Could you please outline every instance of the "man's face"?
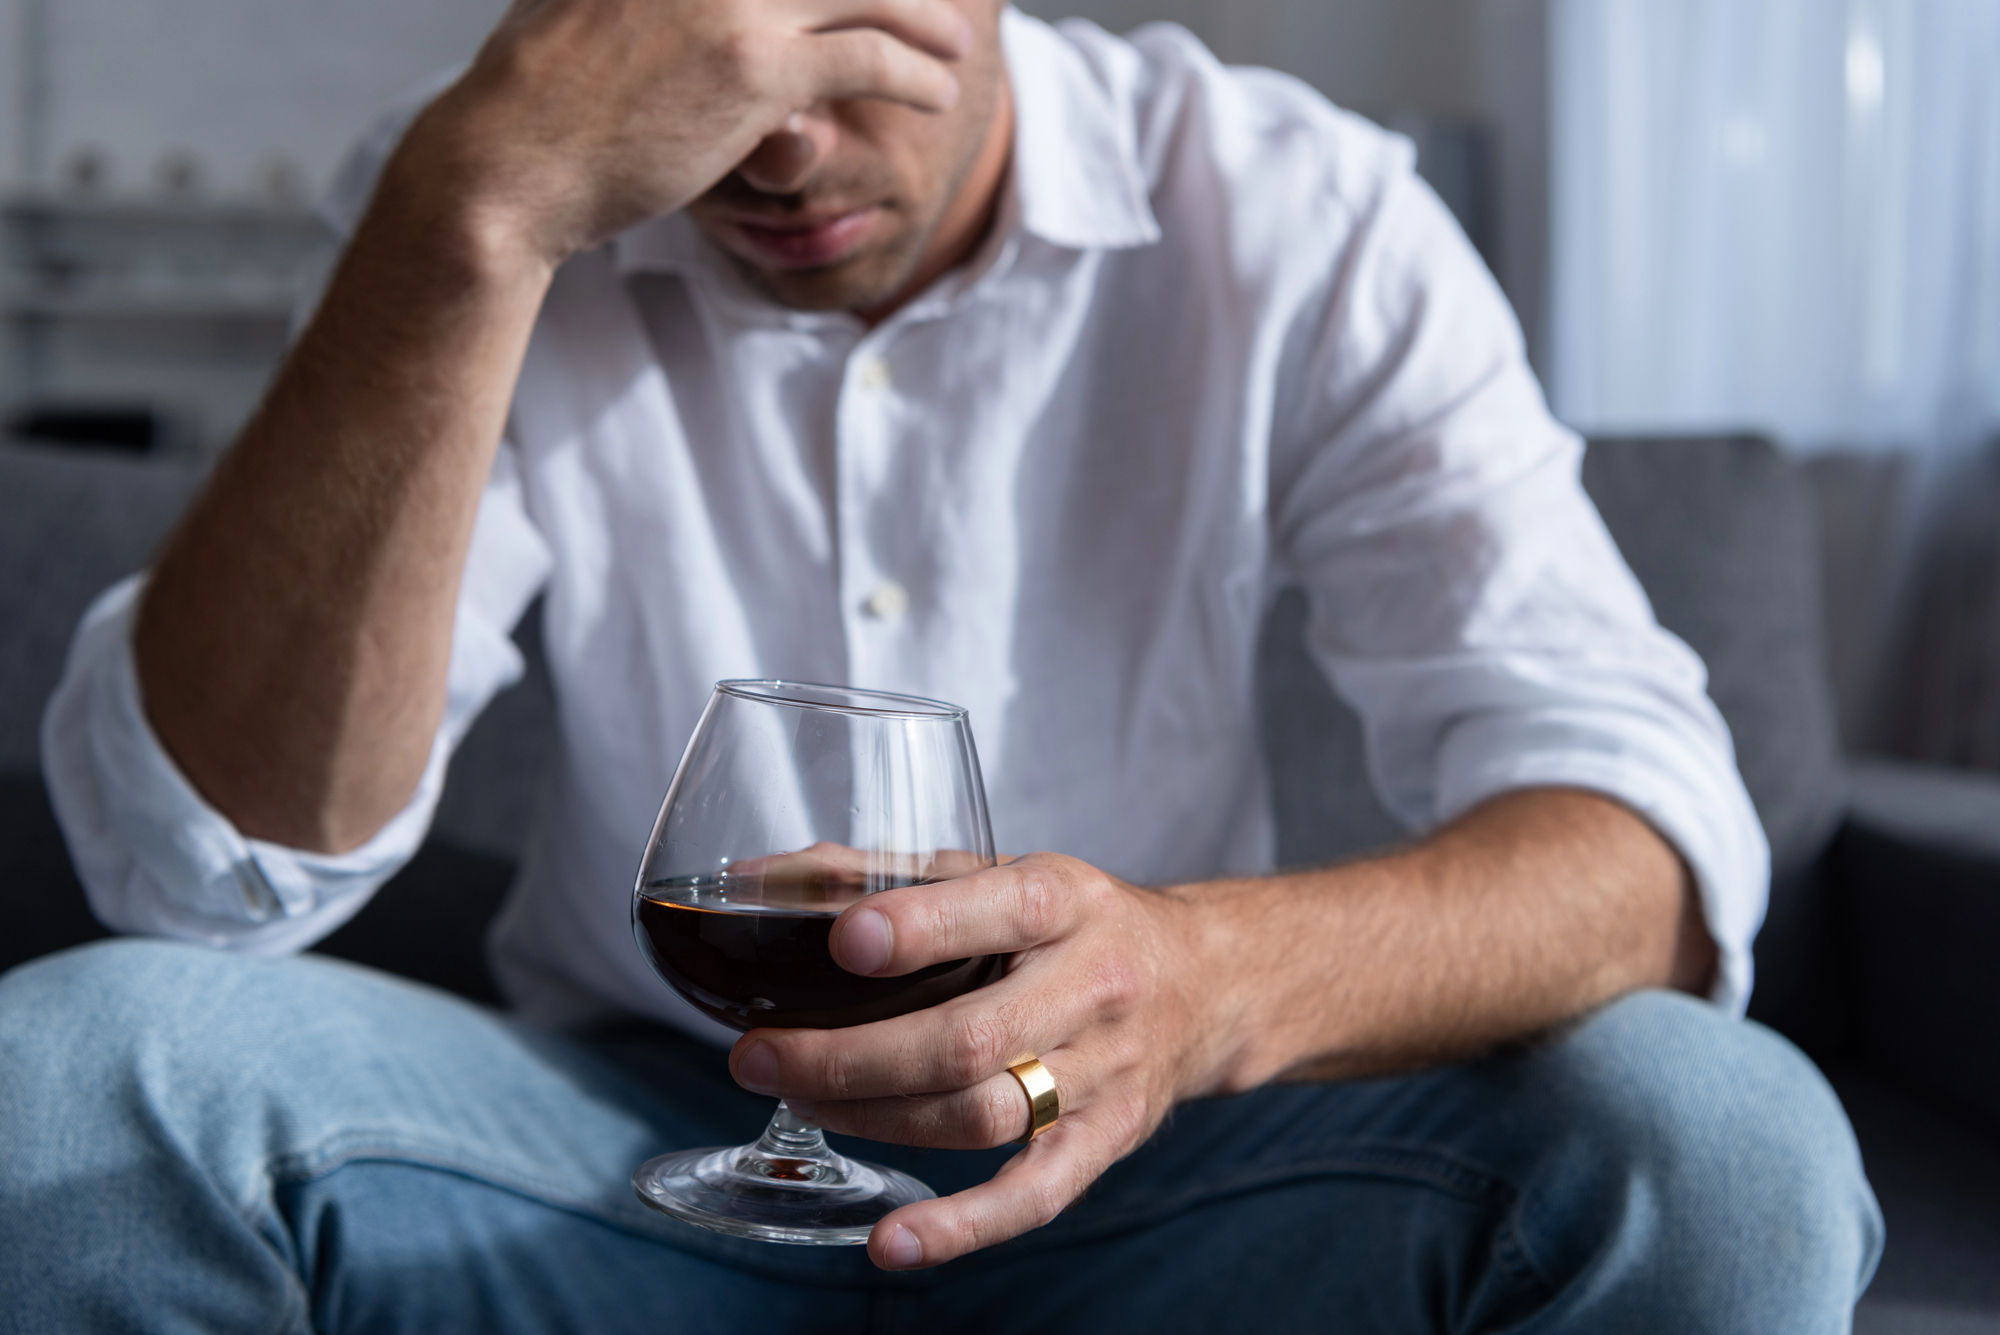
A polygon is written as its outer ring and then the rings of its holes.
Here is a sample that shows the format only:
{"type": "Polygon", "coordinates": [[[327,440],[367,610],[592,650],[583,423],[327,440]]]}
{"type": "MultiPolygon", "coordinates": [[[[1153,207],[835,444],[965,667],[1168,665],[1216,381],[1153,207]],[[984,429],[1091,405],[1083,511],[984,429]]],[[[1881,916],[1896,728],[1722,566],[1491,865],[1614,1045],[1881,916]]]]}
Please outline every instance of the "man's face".
{"type": "Polygon", "coordinates": [[[796,117],[688,209],[693,219],[757,288],[780,303],[797,309],[869,312],[890,306],[916,279],[934,276],[938,245],[985,220],[990,200],[961,198],[975,168],[1005,146],[988,145],[1006,88],[997,21],[1006,0],[959,0],[976,30],[975,48],[954,67],[962,90],[954,108],[938,115],[870,99],[830,103],[796,117]]]}

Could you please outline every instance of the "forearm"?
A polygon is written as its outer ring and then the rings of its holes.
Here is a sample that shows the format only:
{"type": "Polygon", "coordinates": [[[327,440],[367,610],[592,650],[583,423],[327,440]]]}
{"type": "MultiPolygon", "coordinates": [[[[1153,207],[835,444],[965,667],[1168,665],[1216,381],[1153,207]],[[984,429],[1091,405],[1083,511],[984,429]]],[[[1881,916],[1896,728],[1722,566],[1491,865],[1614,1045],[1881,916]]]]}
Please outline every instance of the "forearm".
{"type": "Polygon", "coordinates": [[[358,845],[406,802],[422,773],[443,706],[455,598],[482,486],[500,437],[516,373],[552,269],[438,187],[416,133],[395,157],[319,308],[259,410],[160,555],[138,616],[133,649],[148,716],[166,748],[201,793],[248,835],[328,852],[358,845]]]}
{"type": "Polygon", "coordinates": [[[1241,1091],[1273,1079],[1310,1080],[1371,1076],[1461,1058],[1547,1027],[1636,988],[1670,986],[1698,992],[1707,986],[1715,958],[1687,870],[1671,847],[1628,808],[1580,791],[1544,789],[1510,794],[1484,804],[1420,844],[1382,857],[1329,869],[1185,887],[1170,893],[1196,911],[1180,915],[1205,979],[1213,1092],[1241,1091]]]}

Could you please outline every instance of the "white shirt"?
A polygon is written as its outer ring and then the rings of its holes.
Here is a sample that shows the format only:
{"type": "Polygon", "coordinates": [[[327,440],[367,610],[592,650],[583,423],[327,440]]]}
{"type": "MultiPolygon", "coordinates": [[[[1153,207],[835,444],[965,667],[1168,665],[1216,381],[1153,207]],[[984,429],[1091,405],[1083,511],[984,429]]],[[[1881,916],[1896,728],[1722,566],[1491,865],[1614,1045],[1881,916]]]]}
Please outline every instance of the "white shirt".
{"type": "MultiPolygon", "coordinates": [[[[301,949],[348,918],[421,842],[453,742],[521,665],[507,632],[540,590],[561,743],[521,875],[492,943],[501,984],[529,1015],[556,1024],[633,1012],[721,1036],[650,974],[630,936],[629,895],[658,804],[714,680],[775,675],[942,697],[970,707],[1000,849],[1062,851],[1152,885],[1270,869],[1274,835],[1252,704],[1256,629],[1277,586],[1295,580],[1311,594],[1310,648],[1365,721],[1371,771],[1390,808],[1421,831],[1505,790],[1556,783],[1607,792],[1642,814],[1686,856],[1723,957],[1716,1000],[1742,1008],[1769,854],[1696,656],[1661,629],[1579,485],[1580,442],[1548,416],[1505,301],[1445,210],[1413,174],[1410,148],[1276,73],[1224,69],[1184,31],[1161,24],[1122,41],[1084,23],[1055,28],[1008,11],[1003,36],[1019,114],[1013,171],[995,232],[975,258],[871,331],[850,315],[788,311],[755,296],[683,215],[655,220],[562,267],[540,316],[478,522],[457,614],[445,723],[411,804],[359,851],[322,857],[245,838],[188,786],[146,725],[128,652],[135,582],[108,592],[86,617],[45,724],[45,770],[95,911],[107,924],[270,954],[301,949]]],[[[365,145],[330,210],[351,225],[395,127],[365,145]]]]}

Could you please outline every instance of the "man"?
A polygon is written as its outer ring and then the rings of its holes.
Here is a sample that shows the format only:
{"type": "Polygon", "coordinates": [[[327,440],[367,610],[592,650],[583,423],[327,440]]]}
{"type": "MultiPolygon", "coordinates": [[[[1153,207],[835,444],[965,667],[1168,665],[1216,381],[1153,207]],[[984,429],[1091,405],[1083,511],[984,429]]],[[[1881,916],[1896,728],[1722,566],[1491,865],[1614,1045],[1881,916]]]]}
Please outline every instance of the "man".
{"type": "Polygon", "coordinates": [[[455,84],[360,155],[333,202],[352,242],[266,402],[145,580],[110,593],[87,619],[46,728],[50,781],[98,913],[114,925],[237,949],[114,944],[21,971],[0,992],[8,1068],[9,1199],[54,1225],[9,1264],[10,1311],[171,1328],[921,1328],[1842,1329],[1879,1249],[1880,1226],[1838,1104],[1795,1051],[1739,1021],[1766,855],[1695,660],[1659,630],[1576,484],[1576,442],[1547,419],[1499,295],[1395,142],[1273,75],[1225,71],[1180,32],[1057,31],[978,0],[522,0],[455,84]],[[1013,957],[1005,980],[930,1012],[845,1031],[752,1031],[729,1049],[727,1076],[840,1132],[937,1151],[917,1171],[950,1193],[884,1218],[860,1255],[736,1242],[648,1216],[625,1191],[631,1166],[663,1147],[743,1138],[766,1102],[731,1093],[701,1024],[646,973],[625,924],[630,879],[658,798],[712,679],[757,674],[938,694],[972,707],[1003,849],[1047,849],[964,881],[877,895],[837,925],[835,957],[864,975],[990,952],[1013,957]],[[519,665],[505,633],[539,590],[562,723],[562,750],[528,862],[493,943],[503,984],[535,1027],[324,961],[279,961],[349,915],[419,841],[453,740],[519,665]],[[1280,575],[1310,589],[1314,650],[1367,720],[1375,773],[1423,841],[1366,862],[1276,876],[1250,714],[1255,625],[1280,575]],[[1029,1110],[1009,1067],[1029,1055],[1054,1074],[1063,1116],[1012,1158],[1029,1110]]]}

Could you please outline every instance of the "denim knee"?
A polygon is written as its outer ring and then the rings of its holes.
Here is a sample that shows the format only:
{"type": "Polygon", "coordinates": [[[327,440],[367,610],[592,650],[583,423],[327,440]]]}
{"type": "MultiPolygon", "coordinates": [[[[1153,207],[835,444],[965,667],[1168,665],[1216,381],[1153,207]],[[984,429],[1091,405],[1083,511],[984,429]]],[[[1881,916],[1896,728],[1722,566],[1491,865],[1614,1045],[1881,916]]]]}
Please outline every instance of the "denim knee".
{"type": "Polygon", "coordinates": [[[102,1137],[142,1136],[177,1155],[209,1156],[261,1142],[293,1113],[323,1101],[322,1085],[338,1079],[340,1065],[367,1059],[371,1031],[424,1004],[419,996],[368,997],[367,992],[408,986],[335,961],[316,957],[265,959],[193,945],[129,937],[87,945],[31,962],[0,977],[0,1068],[19,1077],[0,1084],[0,1132],[51,1119],[102,1137]]]}
{"type": "Polygon", "coordinates": [[[1879,1259],[1883,1227],[1849,1123],[1834,1093],[1811,1062],[1777,1034],[1682,995],[1648,991],[1614,1003],[1532,1058],[1525,1102],[1509,1115],[1544,1118],[1555,1133],[1521,1194],[1520,1227],[1532,1259],[1565,1290],[1562,1305],[1608,1318],[1653,1320],[1649,1328],[1714,1330],[1841,1329],[1879,1259]]]}
{"type": "Polygon", "coordinates": [[[117,938],[70,949],[23,964],[0,978],[0,1040],[15,1058],[29,1061],[48,1060],[67,1070],[79,1060],[123,1051],[186,1029],[215,1004],[219,990],[234,991],[244,971],[269,970],[271,963],[203,947],[144,938],[117,938]]]}
{"type": "Polygon", "coordinates": [[[0,979],[0,1062],[10,1074],[7,1091],[0,1094],[0,1132],[12,1136],[36,1122],[57,1121],[104,1135],[120,1110],[129,1116],[136,1085],[170,1088],[184,1083],[184,1063],[199,1062],[210,1046],[191,1040],[202,1025],[201,1014],[234,999],[237,990],[223,985],[226,977],[258,963],[198,947],[141,939],[117,939],[72,949],[19,966],[0,979]]]}

